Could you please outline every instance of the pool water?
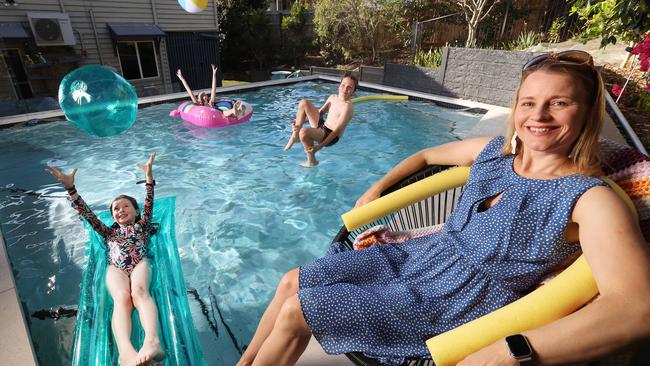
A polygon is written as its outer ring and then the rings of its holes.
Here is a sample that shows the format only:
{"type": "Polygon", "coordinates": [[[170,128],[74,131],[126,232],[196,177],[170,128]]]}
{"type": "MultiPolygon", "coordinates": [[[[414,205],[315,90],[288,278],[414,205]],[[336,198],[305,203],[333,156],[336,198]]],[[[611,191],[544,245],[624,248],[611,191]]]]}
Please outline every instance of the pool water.
{"type": "MultiPolygon", "coordinates": [[[[291,131],[289,122],[294,118],[294,109],[299,99],[308,98],[322,103],[337,87],[334,83],[308,82],[289,86],[265,88],[235,96],[253,104],[255,114],[248,123],[217,129],[198,128],[167,115],[177,104],[157,105],[140,110],[136,124],[122,135],[105,138],[94,138],[77,130],[65,121],[0,130],[0,221],[37,355],[43,365],[65,365],[69,363],[75,319],[74,315],[82,276],[85,237],[82,224],[66,197],[64,189],[44,169],[48,165],[67,170],[77,167],[76,187],[92,209],[100,212],[117,194],[128,194],[142,200],[144,187],[134,183],[144,177],[134,164],[146,161],[150,151],[158,152],[154,168],[157,197],[176,196],[176,233],[192,313],[203,351],[209,365],[233,365],[251,338],[260,317],[282,275],[288,270],[322,255],[341,226],[340,214],[350,209],[361,194],[401,159],[425,147],[465,137],[482,116],[418,101],[372,101],[355,104],[355,115],[339,144],[318,151],[319,167],[307,169],[298,164],[306,159],[299,143],[287,152],[282,152],[291,131]]],[[[372,93],[357,91],[357,96],[372,93]]]]}

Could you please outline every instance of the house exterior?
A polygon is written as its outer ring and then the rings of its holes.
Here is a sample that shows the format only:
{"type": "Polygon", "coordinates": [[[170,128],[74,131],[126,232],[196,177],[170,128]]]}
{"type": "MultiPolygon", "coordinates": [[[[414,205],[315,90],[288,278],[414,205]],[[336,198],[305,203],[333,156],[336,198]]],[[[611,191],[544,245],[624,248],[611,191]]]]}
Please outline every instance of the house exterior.
{"type": "Polygon", "coordinates": [[[180,91],[182,87],[174,74],[180,68],[193,89],[209,88],[210,84],[210,64],[220,65],[217,6],[212,0],[201,13],[189,13],[182,9],[177,0],[19,0],[7,1],[0,0],[0,116],[23,113],[55,108],[59,81],[69,72],[83,65],[98,64],[112,68],[134,85],[139,97],[180,91]]]}

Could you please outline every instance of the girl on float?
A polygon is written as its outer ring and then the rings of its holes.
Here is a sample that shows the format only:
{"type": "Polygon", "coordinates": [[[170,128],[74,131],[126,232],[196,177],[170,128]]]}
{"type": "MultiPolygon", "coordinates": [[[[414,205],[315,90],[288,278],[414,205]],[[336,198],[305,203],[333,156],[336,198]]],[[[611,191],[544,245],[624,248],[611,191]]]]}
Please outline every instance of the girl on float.
{"type": "MultiPolygon", "coordinates": [[[[180,69],[178,69],[176,75],[181,81],[191,99],[193,104],[203,106],[209,106],[215,109],[216,95],[216,77],[217,67],[213,64],[211,64],[212,72],[212,79],[211,94],[209,99],[205,92],[201,92],[197,95],[195,95],[184,78],[180,69]]],[[[222,110],[223,116],[226,117],[241,118],[244,113],[244,109],[240,101],[235,101],[231,109],[226,110],[222,110]]]]}
{"type": "Polygon", "coordinates": [[[114,199],[109,207],[114,223],[110,228],[99,220],[77,192],[74,183],[76,168],[68,175],[53,167],[46,168],[58,181],[62,183],[72,199],[73,206],[78,212],[105,241],[108,250],[107,257],[108,263],[106,277],[106,285],[114,303],[111,326],[118,349],[120,364],[130,366],[149,365],[162,361],[164,354],[158,334],[158,313],[156,305],[149,292],[151,270],[147,256],[149,237],[151,233],[155,181],[153,177],[152,167],[156,155],[154,151],[145,164],[138,163],[137,166],[144,171],[146,179],[146,194],[142,216],[140,216],[137,202],[132,196],[120,195],[114,199]],[[132,325],[131,315],[134,305],[137,310],[145,333],[144,341],[140,351],[136,351],[130,339],[132,325]]]}

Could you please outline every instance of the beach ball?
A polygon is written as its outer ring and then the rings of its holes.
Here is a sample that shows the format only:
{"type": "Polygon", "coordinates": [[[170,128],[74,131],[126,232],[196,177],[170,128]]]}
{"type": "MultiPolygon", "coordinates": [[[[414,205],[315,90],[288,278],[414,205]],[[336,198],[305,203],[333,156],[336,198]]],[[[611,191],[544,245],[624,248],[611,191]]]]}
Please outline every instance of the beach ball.
{"type": "Polygon", "coordinates": [[[134,87],[121,76],[110,69],[99,65],[88,65],[74,70],[65,76],[60,83],[58,94],[59,104],[67,119],[75,126],[81,130],[93,136],[104,137],[119,134],[131,127],[135,121],[138,107],[137,95],[134,87]]]}
{"type": "Polygon", "coordinates": [[[206,7],[208,3],[208,0],[178,0],[179,3],[182,8],[186,11],[192,13],[197,13],[203,11],[206,7]]]}

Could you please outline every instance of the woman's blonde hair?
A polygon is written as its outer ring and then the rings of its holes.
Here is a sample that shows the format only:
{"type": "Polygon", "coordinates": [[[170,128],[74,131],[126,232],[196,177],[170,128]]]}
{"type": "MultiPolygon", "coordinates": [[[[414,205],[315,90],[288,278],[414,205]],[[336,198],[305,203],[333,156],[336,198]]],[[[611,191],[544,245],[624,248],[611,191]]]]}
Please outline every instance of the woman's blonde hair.
{"type": "MultiPolygon", "coordinates": [[[[573,145],[569,157],[579,173],[584,175],[595,176],[602,174],[600,162],[599,136],[602,128],[605,111],[605,104],[604,83],[598,71],[592,66],[575,64],[563,62],[558,62],[552,57],[532,67],[522,71],[522,77],[514,97],[510,115],[507,120],[508,128],[502,154],[507,155],[512,153],[511,141],[515,131],[514,124],[514,116],[518,101],[519,91],[524,81],[533,73],[537,71],[543,71],[569,74],[581,86],[586,98],[579,102],[588,104],[587,119],[584,123],[579,136],[573,145]]],[[[519,139],[515,154],[521,154],[521,142],[519,139]]]]}

